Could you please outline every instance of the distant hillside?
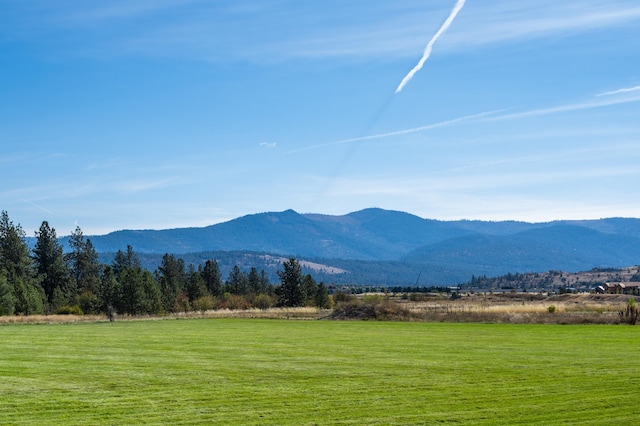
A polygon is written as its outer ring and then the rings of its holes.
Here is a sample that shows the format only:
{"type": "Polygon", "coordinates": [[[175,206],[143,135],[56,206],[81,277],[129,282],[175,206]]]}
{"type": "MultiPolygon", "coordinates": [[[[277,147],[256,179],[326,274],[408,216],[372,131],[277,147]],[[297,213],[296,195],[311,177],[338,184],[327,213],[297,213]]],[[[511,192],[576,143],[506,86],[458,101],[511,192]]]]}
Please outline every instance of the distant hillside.
{"type": "Polygon", "coordinates": [[[99,253],[112,253],[131,245],[136,252],[156,260],[166,252],[196,259],[204,252],[247,252],[304,258],[346,270],[344,274],[330,276],[337,281],[374,281],[397,285],[398,273],[403,282],[412,284],[420,272],[425,283],[437,285],[466,281],[473,275],[498,275],[510,272],[541,272],[550,270],[579,271],[599,267],[623,267],[640,263],[640,219],[615,218],[595,220],[532,223],[509,221],[492,222],[482,221],[441,221],[422,218],[403,212],[372,208],[344,215],[300,214],[292,210],[247,215],[227,222],[206,227],[163,230],[124,230],[101,236],[90,237],[99,253]]]}

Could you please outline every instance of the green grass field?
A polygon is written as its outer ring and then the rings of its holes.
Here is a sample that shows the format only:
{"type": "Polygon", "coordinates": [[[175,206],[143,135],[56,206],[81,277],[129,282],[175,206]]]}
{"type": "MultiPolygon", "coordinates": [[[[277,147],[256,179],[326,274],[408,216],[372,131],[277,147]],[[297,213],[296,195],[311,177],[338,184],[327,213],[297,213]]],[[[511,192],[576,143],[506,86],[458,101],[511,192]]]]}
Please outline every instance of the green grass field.
{"type": "Polygon", "coordinates": [[[471,424],[583,424],[604,425],[637,424],[640,389],[640,326],[568,326],[261,320],[236,319],[175,320],[0,326],[0,424],[32,425],[55,424],[173,424],[431,424],[448,423],[471,424]]]}

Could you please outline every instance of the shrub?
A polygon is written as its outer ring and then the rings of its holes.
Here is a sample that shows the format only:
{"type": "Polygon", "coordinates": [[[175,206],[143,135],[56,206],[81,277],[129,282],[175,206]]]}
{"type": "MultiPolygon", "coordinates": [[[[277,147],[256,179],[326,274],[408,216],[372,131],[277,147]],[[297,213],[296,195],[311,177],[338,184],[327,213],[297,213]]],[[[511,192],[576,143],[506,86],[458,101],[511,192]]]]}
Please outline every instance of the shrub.
{"type": "Polygon", "coordinates": [[[82,309],[77,305],[73,305],[75,306],[63,306],[59,308],[55,311],[55,314],[62,315],[76,315],[80,316],[84,315],[82,309]]]}
{"type": "Polygon", "coordinates": [[[557,309],[555,305],[550,305],[549,307],[548,305],[547,311],[550,313],[555,313],[557,309]]]}
{"type": "Polygon", "coordinates": [[[93,292],[89,291],[84,291],[78,298],[78,302],[79,306],[83,313],[94,314],[98,313],[100,310],[100,306],[101,302],[99,298],[93,292]]]}
{"type": "Polygon", "coordinates": [[[209,295],[206,295],[194,300],[191,304],[193,310],[203,312],[214,309],[216,302],[215,298],[209,295]]]}
{"type": "Polygon", "coordinates": [[[618,312],[622,322],[627,323],[631,325],[636,325],[640,316],[640,311],[638,308],[637,303],[633,297],[629,298],[629,299],[625,310],[618,312]]]}
{"type": "Polygon", "coordinates": [[[175,303],[178,311],[183,312],[187,312],[191,310],[191,307],[188,296],[183,292],[182,292],[177,295],[175,303]]]}
{"type": "Polygon", "coordinates": [[[270,296],[266,294],[260,294],[255,297],[253,301],[253,305],[254,307],[259,309],[264,310],[271,308],[275,303],[274,299],[270,296]]]}
{"type": "Polygon", "coordinates": [[[375,307],[358,300],[350,300],[352,301],[342,302],[337,305],[332,316],[337,318],[354,319],[376,319],[376,314],[375,307]]]}
{"type": "Polygon", "coordinates": [[[333,294],[333,300],[336,304],[344,302],[350,302],[353,298],[354,297],[350,294],[342,291],[338,291],[333,294]]]}
{"type": "Polygon", "coordinates": [[[365,303],[373,305],[377,305],[381,303],[383,299],[381,295],[375,294],[367,294],[369,295],[365,295],[363,299],[365,303]]]}
{"type": "Polygon", "coordinates": [[[244,296],[231,294],[227,296],[225,293],[225,299],[223,303],[224,307],[231,310],[245,310],[251,307],[250,303],[243,297],[244,296]]]}

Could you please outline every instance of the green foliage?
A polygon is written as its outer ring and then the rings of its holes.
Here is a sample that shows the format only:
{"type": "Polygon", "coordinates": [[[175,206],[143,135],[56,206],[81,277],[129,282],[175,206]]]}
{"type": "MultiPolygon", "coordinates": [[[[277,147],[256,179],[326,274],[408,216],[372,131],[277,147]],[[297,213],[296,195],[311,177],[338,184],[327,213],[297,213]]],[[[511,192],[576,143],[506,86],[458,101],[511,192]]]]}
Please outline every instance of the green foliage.
{"type": "Polygon", "coordinates": [[[549,307],[548,305],[547,311],[550,313],[555,313],[557,309],[555,305],[550,305],[549,307]]]}
{"type": "Polygon", "coordinates": [[[251,305],[244,296],[240,295],[227,293],[222,303],[221,307],[232,310],[245,310],[251,308],[251,305]]]}
{"type": "Polygon", "coordinates": [[[47,221],[43,221],[39,229],[36,233],[37,240],[33,251],[34,255],[34,259],[38,273],[42,279],[41,283],[45,293],[49,306],[54,310],[63,305],[73,300],[76,295],[76,290],[70,279],[70,274],[64,261],[62,246],[59,244],[54,227],[50,227],[47,221]]]}
{"type": "Polygon", "coordinates": [[[0,315],[13,315],[15,311],[15,306],[16,302],[13,288],[9,284],[3,270],[0,270],[0,315]]]}
{"type": "Polygon", "coordinates": [[[253,301],[252,305],[256,308],[264,310],[268,309],[274,306],[275,302],[273,297],[263,293],[256,296],[253,300],[253,301]]]}
{"type": "Polygon", "coordinates": [[[241,271],[238,265],[234,265],[225,283],[225,291],[235,295],[242,295],[247,294],[248,290],[247,283],[247,278],[244,272],[241,271]]]}
{"type": "Polygon", "coordinates": [[[206,286],[205,281],[202,275],[202,267],[197,271],[191,263],[188,268],[187,275],[186,287],[185,292],[190,302],[200,298],[207,294],[207,290],[206,286]]]}
{"type": "Polygon", "coordinates": [[[278,298],[277,305],[283,307],[295,307],[304,305],[306,295],[303,290],[302,283],[303,278],[299,262],[295,258],[291,258],[287,261],[283,262],[284,271],[278,271],[278,274],[281,280],[281,284],[276,290],[276,294],[278,298]]]}
{"type": "Polygon", "coordinates": [[[162,306],[166,312],[175,312],[178,308],[176,301],[178,294],[185,288],[186,276],[184,261],[181,259],[177,259],[174,255],[166,253],[163,257],[162,263],[158,269],[157,273],[157,277],[160,289],[162,306]]]}
{"type": "Polygon", "coordinates": [[[136,268],[141,266],[140,261],[138,257],[134,251],[131,245],[127,245],[127,251],[123,252],[120,250],[116,253],[112,264],[113,271],[116,277],[120,277],[119,276],[123,269],[130,268],[136,268]]]}
{"type": "Polygon", "coordinates": [[[203,313],[207,311],[219,307],[219,301],[211,295],[205,295],[191,302],[192,309],[203,313]]]}
{"type": "Polygon", "coordinates": [[[0,215],[0,272],[6,279],[3,302],[5,311],[10,311],[13,304],[13,313],[26,315],[43,313],[45,295],[35,271],[28,247],[25,241],[25,235],[20,225],[15,225],[10,220],[6,211],[2,211],[0,215]]]}
{"type": "Polygon", "coordinates": [[[316,292],[314,298],[314,305],[321,309],[329,309],[333,306],[332,299],[329,297],[327,288],[324,283],[325,282],[320,282],[317,287],[316,292]]]}
{"type": "Polygon", "coordinates": [[[72,251],[64,255],[64,259],[70,271],[73,282],[77,292],[80,294],[87,292],[96,293],[100,280],[100,264],[98,259],[98,255],[91,241],[85,238],[80,228],[76,227],[75,231],[71,235],[69,239],[69,245],[72,251]]]}
{"type": "Polygon", "coordinates": [[[81,294],[77,297],[79,307],[81,308],[84,313],[91,314],[98,314],[101,310],[101,301],[97,295],[90,291],[86,290],[81,294]]]}
{"type": "Polygon", "coordinates": [[[84,314],[82,309],[77,305],[73,305],[75,306],[64,306],[60,307],[55,310],[55,314],[64,315],[74,315],[81,316],[84,314]]]}
{"type": "Polygon", "coordinates": [[[212,260],[207,260],[204,265],[202,272],[202,276],[207,290],[212,296],[216,297],[220,297],[223,293],[221,277],[220,271],[216,259],[212,260]]]}
{"type": "Polygon", "coordinates": [[[309,274],[305,274],[302,279],[301,288],[305,305],[311,306],[315,305],[315,299],[317,291],[317,284],[313,277],[309,274]]]}

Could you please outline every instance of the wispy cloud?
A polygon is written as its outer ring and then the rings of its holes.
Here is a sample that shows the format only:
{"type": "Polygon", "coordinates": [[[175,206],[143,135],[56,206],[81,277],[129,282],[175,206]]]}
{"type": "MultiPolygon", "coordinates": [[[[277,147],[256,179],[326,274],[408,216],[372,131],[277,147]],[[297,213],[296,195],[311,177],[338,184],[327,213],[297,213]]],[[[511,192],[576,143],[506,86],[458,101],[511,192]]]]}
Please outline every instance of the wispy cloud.
{"type": "Polygon", "coordinates": [[[266,148],[275,148],[277,145],[277,143],[273,142],[261,142],[259,145],[266,148]]]}
{"type": "Polygon", "coordinates": [[[427,125],[389,132],[339,140],[331,142],[307,146],[287,151],[283,154],[290,154],[338,145],[370,140],[389,138],[402,135],[421,132],[433,129],[452,126],[469,122],[487,122],[512,120],[540,116],[544,116],[605,107],[634,102],[640,102],[640,93],[637,96],[613,96],[613,95],[626,93],[640,91],[640,87],[637,89],[623,89],[609,93],[610,97],[600,99],[601,95],[596,95],[596,99],[592,99],[550,107],[530,109],[524,111],[508,113],[501,113],[509,109],[503,109],[484,112],[460,117],[427,125]]]}
{"type": "Polygon", "coordinates": [[[545,108],[532,109],[524,111],[500,115],[493,117],[487,117],[484,121],[494,121],[515,119],[556,114],[590,109],[599,108],[621,104],[636,102],[640,102],[640,94],[637,96],[614,97],[599,99],[594,99],[545,108]]]}
{"type": "MultiPolygon", "coordinates": [[[[640,6],[634,1],[619,1],[587,0],[573,1],[524,0],[520,1],[473,2],[466,6],[464,14],[457,18],[461,23],[438,45],[441,52],[492,46],[496,44],[525,42],[532,40],[556,39],[564,35],[578,34],[606,28],[616,28],[635,25],[640,21],[640,6]]],[[[422,10],[411,11],[411,15],[393,15],[385,18],[385,22],[374,21],[347,27],[337,27],[322,33],[313,33],[313,27],[297,35],[294,40],[283,40],[263,46],[261,51],[282,59],[297,57],[319,58],[334,57],[365,58],[369,57],[386,58],[410,57],[423,39],[425,30],[423,19],[441,15],[445,11],[430,9],[426,3],[422,10]]],[[[437,29],[437,19],[430,23],[437,29]]]]}
{"type": "MultiPolygon", "coordinates": [[[[95,3],[54,2],[36,7],[18,6],[8,10],[4,19],[0,15],[0,33],[19,33],[30,40],[48,33],[62,35],[68,49],[94,55],[101,51],[114,55],[136,55],[186,56],[201,60],[239,60],[276,62],[299,58],[323,59],[332,57],[392,60],[411,57],[423,44],[425,31],[438,28],[439,18],[448,12],[442,3],[426,2],[404,7],[383,2],[372,4],[364,11],[360,8],[349,7],[349,2],[341,2],[329,11],[324,6],[275,1],[267,2],[251,2],[239,9],[233,2],[207,2],[203,0],[143,0],[134,2],[120,1],[95,3]],[[285,26],[274,24],[283,21],[290,23],[285,26]],[[118,31],[112,31],[116,23],[118,31]]],[[[640,21],[640,6],[634,0],[569,0],[560,2],[548,0],[475,2],[465,6],[465,13],[457,18],[462,23],[439,44],[440,51],[475,48],[500,43],[516,42],[534,39],[555,39],[564,34],[577,34],[599,29],[635,25],[640,21]]]]}
{"type": "Polygon", "coordinates": [[[577,2],[569,1],[536,1],[498,2],[486,6],[471,8],[465,13],[465,25],[447,37],[444,48],[466,48],[498,43],[554,38],[567,34],[577,34],[605,28],[621,27],[627,25],[635,25],[640,19],[640,6],[632,1],[618,1],[586,0],[577,2]]]}
{"type": "Polygon", "coordinates": [[[51,215],[54,215],[54,212],[40,205],[28,200],[24,199],[22,199],[22,201],[42,211],[51,215]]]}
{"type": "Polygon", "coordinates": [[[390,132],[371,135],[346,139],[320,144],[299,148],[285,152],[284,154],[289,154],[337,145],[362,141],[386,138],[407,134],[415,133],[438,128],[450,126],[464,122],[476,120],[490,116],[505,110],[494,110],[471,115],[464,116],[423,126],[406,129],[390,132]]]}
{"type": "Polygon", "coordinates": [[[638,91],[640,91],[640,85],[636,86],[627,88],[623,88],[611,91],[609,91],[597,94],[596,97],[607,96],[615,95],[633,92],[638,91]]]}

